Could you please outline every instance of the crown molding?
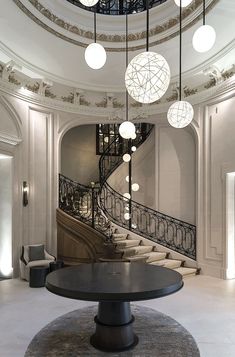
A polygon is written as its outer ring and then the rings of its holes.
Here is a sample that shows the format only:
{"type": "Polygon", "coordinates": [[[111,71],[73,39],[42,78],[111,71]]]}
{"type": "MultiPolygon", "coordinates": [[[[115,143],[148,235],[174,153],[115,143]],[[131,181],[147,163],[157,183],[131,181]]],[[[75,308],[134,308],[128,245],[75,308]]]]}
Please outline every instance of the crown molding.
{"type": "MultiPolygon", "coordinates": [[[[70,23],[59,17],[43,5],[37,0],[27,0],[39,14],[34,11],[34,13],[25,5],[24,0],[13,0],[16,5],[29,17],[36,23],[52,34],[75,45],[82,47],[87,47],[89,40],[93,39],[93,31],[80,28],[76,25],[70,23]]],[[[178,35],[179,31],[179,16],[178,14],[173,17],[168,19],[163,23],[154,27],[150,28],[149,33],[150,41],[149,46],[152,47],[162,43],[171,39],[178,35]]],[[[185,31],[196,23],[202,17],[202,0],[194,0],[193,3],[183,10],[183,31],[185,31]]],[[[126,51],[125,44],[125,34],[111,34],[107,33],[97,33],[97,39],[101,42],[113,44],[118,43],[123,43],[123,47],[109,47],[105,45],[106,52],[121,52],[126,51]]],[[[132,42],[145,42],[143,43],[137,43],[135,46],[129,45],[129,51],[135,51],[143,49],[146,47],[145,41],[146,35],[146,30],[129,34],[129,41],[132,42]]],[[[209,12],[220,0],[207,0],[206,4],[207,4],[206,12],[209,12]]]]}

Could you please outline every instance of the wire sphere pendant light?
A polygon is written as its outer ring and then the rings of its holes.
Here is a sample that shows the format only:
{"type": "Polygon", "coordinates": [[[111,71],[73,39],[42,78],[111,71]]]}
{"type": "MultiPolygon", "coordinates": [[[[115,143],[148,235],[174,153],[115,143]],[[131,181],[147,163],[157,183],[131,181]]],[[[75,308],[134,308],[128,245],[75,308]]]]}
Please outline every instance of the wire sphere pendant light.
{"type": "MultiPolygon", "coordinates": [[[[134,124],[128,120],[128,93],[126,89],[126,119],[119,127],[119,133],[121,137],[125,139],[129,139],[133,138],[136,134],[135,133],[136,129],[134,124]]],[[[126,12],[126,68],[128,64],[128,15],[126,12]]]]}
{"type": "Polygon", "coordinates": [[[205,14],[206,10],[205,5],[205,0],[203,0],[203,25],[198,28],[195,32],[192,40],[193,48],[198,52],[203,53],[209,51],[214,45],[216,38],[216,33],[213,27],[205,24],[205,14]]]}
{"type": "Polygon", "coordinates": [[[100,44],[96,42],[96,11],[94,14],[94,43],[89,44],[85,51],[85,60],[88,66],[93,69],[99,69],[103,67],[106,62],[106,58],[107,58],[106,52],[103,46],[100,44]]]}
{"type": "MultiPolygon", "coordinates": [[[[179,33],[180,43],[179,50],[180,54],[179,59],[179,101],[176,102],[172,104],[168,110],[167,117],[168,121],[170,125],[176,128],[183,128],[187,126],[192,120],[194,115],[194,111],[192,106],[189,102],[181,100],[182,94],[182,78],[181,80],[182,74],[182,6],[180,6],[180,34],[179,33]]],[[[180,5],[181,5],[182,0],[180,0],[180,5]]]]}
{"type": "Polygon", "coordinates": [[[127,67],[125,75],[125,82],[126,88],[130,96],[138,102],[143,103],[152,103],[156,101],[162,97],[165,93],[169,85],[170,81],[170,69],[168,64],[164,57],[157,53],[153,52],[149,52],[149,0],[146,0],[147,15],[146,28],[146,51],[134,57],[127,67]]]}

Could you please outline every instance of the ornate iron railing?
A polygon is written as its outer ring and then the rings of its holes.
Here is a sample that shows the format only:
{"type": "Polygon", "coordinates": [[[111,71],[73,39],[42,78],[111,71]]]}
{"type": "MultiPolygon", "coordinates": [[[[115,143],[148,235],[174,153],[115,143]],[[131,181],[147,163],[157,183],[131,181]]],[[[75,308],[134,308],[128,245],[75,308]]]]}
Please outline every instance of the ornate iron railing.
{"type": "MultiPolygon", "coordinates": [[[[66,0],[69,2],[85,10],[95,12],[106,15],[125,15],[126,13],[131,14],[141,12],[146,10],[146,0],[132,0],[128,1],[124,0],[112,0],[108,1],[104,0],[100,0],[95,6],[91,7],[87,7],[82,4],[79,0],[66,0]]],[[[167,1],[168,0],[149,0],[149,8],[151,8],[161,4],[167,1]]]]}
{"type": "Polygon", "coordinates": [[[105,235],[108,239],[111,236],[110,223],[106,216],[105,216],[100,208],[99,203],[99,195],[100,187],[90,186],[86,186],[78,183],[68,178],[63,175],[59,174],[59,208],[71,216],[89,225],[105,235]]]}
{"type": "MultiPolygon", "coordinates": [[[[99,161],[100,179],[100,187],[85,186],[73,181],[62,175],[59,176],[59,208],[75,218],[85,223],[90,225],[110,239],[111,233],[111,222],[130,230],[150,240],[186,256],[192,259],[196,260],[196,227],[193,225],[147,207],[131,199],[126,198],[111,187],[107,181],[109,177],[114,171],[123,161],[121,156],[113,155],[113,146],[122,145],[118,150],[122,154],[128,151],[128,140],[121,141],[116,137],[104,152],[99,161]],[[131,220],[126,220],[123,214],[131,212],[131,220]]],[[[151,124],[136,124],[137,137],[131,144],[137,147],[141,145],[149,135],[153,127],[151,124]]]]}
{"type": "MultiPolygon", "coordinates": [[[[113,156],[109,156],[109,151],[113,150],[112,146],[116,144],[114,140],[109,146],[101,157],[99,165],[100,171],[100,182],[101,186],[100,195],[100,205],[107,218],[119,225],[153,241],[188,257],[192,259],[196,260],[196,226],[154,210],[130,199],[128,199],[116,191],[108,184],[107,179],[122,162],[122,157],[113,156]],[[131,224],[124,218],[124,214],[130,212],[131,212],[131,224]]],[[[151,131],[151,126],[144,138],[140,135],[137,135],[135,143],[137,147],[142,144],[151,131]]],[[[128,141],[124,141],[127,150],[128,145],[128,141]]]]}
{"type": "MultiPolygon", "coordinates": [[[[99,164],[100,176],[100,183],[104,183],[107,179],[118,166],[123,162],[122,155],[129,151],[128,144],[128,140],[121,140],[116,136],[111,143],[106,149],[103,154],[100,158],[99,164]],[[119,155],[113,155],[114,149],[115,146],[117,152],[119,152],[119,155]]],[[[136,138],[133,140],[131,145],[137,148],[146,140],[150,133],[153,127],[153,124],[143,123],[135,123],[136,131],[136,138]]]]}

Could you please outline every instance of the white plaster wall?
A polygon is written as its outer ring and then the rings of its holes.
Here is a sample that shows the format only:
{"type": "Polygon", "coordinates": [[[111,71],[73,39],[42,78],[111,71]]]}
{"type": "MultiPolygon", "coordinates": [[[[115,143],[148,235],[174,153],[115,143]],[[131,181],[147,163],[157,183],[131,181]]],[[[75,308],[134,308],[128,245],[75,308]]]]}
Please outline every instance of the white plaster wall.
{"type": "Polygon", "coordinates": [[[99,155],[96,155],[96,125],[81,125],[81,126],[70,129],[64,136],[62,140],[61,147],[61,173],[69,178],[78,182],[85,185],[90,185],[91,181],[95,182],[99,181],[99,155]]]}
{"type": "Polygon", "coordinates": [[[233,97],[222,102],[220,98],[215,104],[208,105],[205,118],[203,125],[204,133],[204,143],[203,164],[205,169],[203,172],[203,198],[202,203],[203,212],[202,223],[204,230],[200,234],[203,238],[203,242],[199,243],[200,258],[202,267],[205,267],[204,271],[211,275],[215,275],[219,277],[226,277],[226,248],[227,244],[226,239],[226,204],[227,206],[226,197],[226,174],[235,171],[235,123],[234,119],[235,115],[235,98],[233,97]]]}
{"type": "Polygon", "coordinates": [[[2,156],[0,151],[0,276],[8,276],[12,273],[11,268],[12,270],[12,158],[8,156],[2,156]]]}
{"type": "Polygon", "coordinates": [[[156,172],[155,177],[157,190],[156,193],[156,207],[159,211],[192,224],[195,224],[195,205],[196,183],[196,144],[192,132],[188,129],[175,129],[171,127],[160,127],[156,127],[156,172]]]}

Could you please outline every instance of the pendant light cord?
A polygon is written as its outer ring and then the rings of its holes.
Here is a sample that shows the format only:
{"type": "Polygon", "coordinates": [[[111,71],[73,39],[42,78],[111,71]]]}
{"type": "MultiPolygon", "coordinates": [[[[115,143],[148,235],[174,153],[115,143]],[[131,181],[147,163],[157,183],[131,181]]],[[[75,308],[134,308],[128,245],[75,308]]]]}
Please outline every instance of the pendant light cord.
{"type": "MultiPolygon", "coordinates": [[[[128,14],[126,11],[126,69],[128,65],[128,14]]],[[[126,119],[128,122],[128,92],[126,88],[126,119]]]]}
{"type": "Polygon", "coordinates": [[[146,0],[146,50],[148,53],[149,49],[149,0],[146,0]]]}
{"type": "Polygon", "coordinates": [[[96,33],[96,10],[95,8],[94,15],[94,41],[96,44],[96,36],[97,38],[96,33]]]}
{"type": "Polygon", "coordinates": [[[180,0],[180,14],[179,18],[180,22],[179,41],[179,99],[181,102],[182,96],[182,78],[181,80],[182,72],[182,0],[180,0]]]}
{"type": "Polygon", "coordinates": [[[206,9],[206,5],[205,0],[203,0],[203,25],[205,25],[205,21],[206,9]]]}

